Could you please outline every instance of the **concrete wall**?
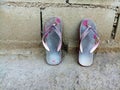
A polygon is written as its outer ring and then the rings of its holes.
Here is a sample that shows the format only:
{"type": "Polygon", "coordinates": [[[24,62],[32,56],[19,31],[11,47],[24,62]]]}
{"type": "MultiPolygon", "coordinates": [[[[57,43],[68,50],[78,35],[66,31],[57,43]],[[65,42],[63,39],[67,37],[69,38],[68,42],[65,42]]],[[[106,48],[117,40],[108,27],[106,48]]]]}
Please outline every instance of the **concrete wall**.
{"type": "Polygon", "coordinates": [[[24,44],[27,44],[28,42],[28,46],[30,44],[36,44],[37,47],[40,42],[41,37],[40,36],[40,21],[39,8],[34,8],[18,7],[13,7],[5,5],[1,5],[3,6],[0,6],[0,42],[1,48],[6,47],[3,45],[7,45],[9,44],[12,48],[14,44],[14,47],[19,46],[24,47],[23,43],[24,44]]]}
{"type": "Polygon", "coordinates": [[[113,6],[120,5],[120,1],[118,0],[69,0],[70,3],[85,4],[90,4],[103,5],[112,5],[113,6]]]}
{"type": "Polygon", "coordinates": [[[39,41],[40,39],[40,26],[39,9],[33,8],[17,7],[1,6],[0,11],[0,18],[1,16],[0,25],[1,25],[0,30],[1,28],[0,35],[0,40],[16,40],[23,41],[27,40],[28,41],[32,41],[34,40],[39,41]]]}
{"type": "Polygon", "coordinates": [[[67,1],[65,0],[2,0],[0,1],[7,2],[5,1],[10,2],[35,2],[48,3],[65,3],[67,1]]]}
{"type": "MultiPolygon", "coordinates": [[[[115,10],[116,6],[120,6],[120,1],[118,0],[73,0],[69,0],[67,1],[71,4],[66,3],[67,0],[51,0],[53,1],[47,0],[1,0],[0,3],[0,43],[1,47],[7,45],[7,47],[14,45],[15,47],[19,46],[24,48],[29,46],[29,48],[32,48],[32,46],[39,47],[39,43],[41,46],[41,41],[40,30],[41,30],[40,26],[40,8],[44,8],[45,9],[41,9],[42,10],[43,18],[43,25],[49,17],[57,16],[61,18],[63,22],[64,26],[63,27],[63,39],[65,44],[76,43],[74,46],[70,45],[68,46],[75,47],[77,46],[78,38],[78,29],[80,21],[84,18],[90,18],[96,23],[97,29],[100,35],[101,40],[101,44],[100,46],[101,48],[105,46],[107,47],[110,46],[110,43],[109,43],[115,15],[116,11],[115,10]]],[[[118,38],[120,38],[119,32],[120,27],[118,25],[116,39],[120,41],[118,38]]],[[[115,45],[111,46],[114,47],[114,46],[115,45]]]]}

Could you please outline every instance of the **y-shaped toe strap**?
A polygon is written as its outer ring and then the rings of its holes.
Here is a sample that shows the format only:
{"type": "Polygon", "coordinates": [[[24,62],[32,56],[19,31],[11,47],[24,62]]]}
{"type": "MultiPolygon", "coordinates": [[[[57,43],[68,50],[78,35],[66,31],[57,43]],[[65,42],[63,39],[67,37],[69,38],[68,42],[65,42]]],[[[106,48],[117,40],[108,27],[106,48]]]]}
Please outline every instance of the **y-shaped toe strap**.
{"type": "Polygon", "coordinates": [[[58,29],[57,25],[61,24],[60,23],[60,22],[59,18],[56,18],[56,20],[54,24],[53,24],[47,28],[45,28],[44,32],[45,30],[45,32],[42,38],[42,42],[44,47],[45,47],[46,50],[50,51],[50,50],[45,39],[46,39],[49,33],[53,30],[54,30],[59,37],[60,41],[59,39],[59,43],[58,46],[57,51],[60,51],[62,44],[62,34],[61,30],[58,29]],[[52,29],[53,28],[55,29],[52,29]]]}
{"type": "Polygon", "coordinates": [[[92,31],[94,34],[95,44],[90,51],[90,53],[93,53],[98,46],[100,42],[100,41],[99,37],[97,33],[92,27],[93,26],[87,25],[86,26],[87,28],[86,29],[82,34],[80,37],[81,42],[80,45],[80,49],[82,53],[83,51],[82,42],[83,38],[84,40],[86,36],[92,31]]]}

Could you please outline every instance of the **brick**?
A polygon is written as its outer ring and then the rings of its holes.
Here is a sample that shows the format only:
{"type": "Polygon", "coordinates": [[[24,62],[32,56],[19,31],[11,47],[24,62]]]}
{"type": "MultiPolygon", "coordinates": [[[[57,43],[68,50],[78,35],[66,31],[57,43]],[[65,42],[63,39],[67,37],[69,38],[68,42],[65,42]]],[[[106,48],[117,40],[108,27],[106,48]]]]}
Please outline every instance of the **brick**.
{"type": "Polygon", "coordinates": [[[69,0],[70,3],[85,4],[93,4],[106,5],[111,5],[116,6],[120,5],[120,1],[116,0],[69,0]]]}
{"type": "Polygon", "coordinates": [[[118,24],[116,33],[115,42],[118,42],[116,43],[120,44],[120,8],[119,6],[117,13],[119,16],[118,24]]]}
{"type": "Polygon", "coordinates": [[[118,12],[117,12],[119,16],[119,20],[118,24],[117,29],[115,40],[116,42],[120,44],[120,6],[118,9],[118,12]]]}
{"type": "Polygon", "coordinates": [[[57,16],[61,18],[63,22],[63,39],[66,45],[67,43],[68,45],[69,41],[76,41],[74,42],[78,41],[78,30],[80,22],[83,18],[89,18],[91,19],[96,23],[97,29],[101,39],[101,43],[103,40],[103,42],[109,40],[110,38],[111,33],[114,19],[115,13],[116,12],[110,9],[98,8],[80,8],[72,7],[68,7],[54,8],[50,7],[43,10],[43,22],[46,22],[47,19],[54,16],[57,16]]]}
{"type": "Polygon", "coordinates": [[[120,16],[119,18],[119,23],[118,23],[116,35],[115,40],[116,42],[120,42],[120,16]]]}
{"type": "Polygon", "coordinates": [[[35,8],[31,8],[19,7],[14,7],[4,6],[0,6],[0,41],[10,41],[14,42],[12,41],[21,42],[40,42],[41,37],[40,36],[40,20],[39,9],[35,8]]]}
{"type": "Polygon", "coordinates": [[[65,0],[2,0],[2,1],[6,2],[5,1],[18,2],[35,2],[48,3],[65,3],[67,1],[65,0]]]}
{"type": "Polygon", "coordinates": [[[120,5],[117,12],[119,15],[120,13],[120,5]]]}

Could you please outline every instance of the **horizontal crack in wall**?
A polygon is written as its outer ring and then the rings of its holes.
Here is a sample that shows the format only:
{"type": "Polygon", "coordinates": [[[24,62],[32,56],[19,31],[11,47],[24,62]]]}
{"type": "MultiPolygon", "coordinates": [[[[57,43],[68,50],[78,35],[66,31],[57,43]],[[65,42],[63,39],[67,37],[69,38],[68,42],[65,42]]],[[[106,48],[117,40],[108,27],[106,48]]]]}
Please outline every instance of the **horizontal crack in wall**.
{"type": "Polygon", "coordinates": [[[118,6],[104,5],[100,5],[96,4],[98,5],[94,4],[80,4],[72,3],[74,4],[70,3],[72,4],[64,3],[48,3],[34,2],[1,2],[0,5],[4,5],[18,7],[29,7],[27,8],[33,7],[40,8],[53,7],[73,7],[80,8],[78,7],[87,8],[100,8],[111,9],[116,10],[116,7],[118,6]]]}

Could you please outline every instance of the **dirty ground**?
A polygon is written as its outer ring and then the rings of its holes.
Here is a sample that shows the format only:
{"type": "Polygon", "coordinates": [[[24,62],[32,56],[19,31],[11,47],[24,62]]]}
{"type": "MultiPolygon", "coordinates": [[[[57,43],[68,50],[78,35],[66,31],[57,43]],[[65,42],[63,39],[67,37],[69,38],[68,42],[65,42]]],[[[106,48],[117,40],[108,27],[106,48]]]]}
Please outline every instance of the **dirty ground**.
{"type": "Polygon", "coordinates": [[[90,67],[82,67],[78,65],[77,60],[77,53],[72,54],[68,54],[64,51],[63,61],[60,65],[56,66],[50,66],[46,64],[45,59],[45,53],[44,49],[41,48],[41,49],[13,50],[4,51],[4,50],[0,52],[0,90],[120,90],[120,53],[113,53],[115,52],[107,53],[97,53],[95,56],[94,60],[94,64],[90,67]]]}

